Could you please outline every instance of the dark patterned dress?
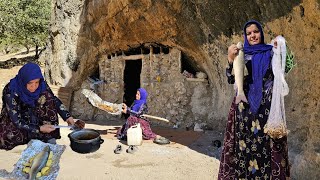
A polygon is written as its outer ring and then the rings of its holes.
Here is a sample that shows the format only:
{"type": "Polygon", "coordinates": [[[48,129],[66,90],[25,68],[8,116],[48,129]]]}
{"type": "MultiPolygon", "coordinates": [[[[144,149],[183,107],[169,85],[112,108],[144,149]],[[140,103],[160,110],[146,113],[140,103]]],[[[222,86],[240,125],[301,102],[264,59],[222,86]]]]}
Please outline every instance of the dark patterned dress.
{"type": "MultiPolygon", "coordinates": [[[[279,139],[273,139],[264,133],[264,127],[267,121],[270,110],[274,75],[273,77],[271,66],[271,64],[263,79],[263,96],[259,110],[257,114],[251,113],[249,104],[243,103],[245,109],[239,110],[238,105],[235,104],[235,97],[233,101],[229,112],[227,124],[224,141],[224,146],[220,162],[220,166],[219,170],[218,179],[224,180],[243,179],[277,179],[282,180],[290,176],[289,171],[288,156],[287,141],[286,137],[279,139]]],[[[251,56],[245,56],[246,62],[247,60],[246,66],[248,70],[248,75],[245,79],[244,86],[244,90],[246,95],[248,94],[249,84],[252,80],[251,75],[251,56]]],[[[228,65],[227,72],[228,82],[232,85],[234,82],[234,77],[231,73],[232,69],[232,65],[228,65]]]]}
{"type": "Polygon", "coordinates": [[[147,104],[143,104],[139,109],[138,113],[134,111],[129,108],[127,110],[127,114],[131,114],[130,115],[127,119],[126,123],[117,131],[117,135],[118,139],[126,139],[127,137],[127,130],[132,126],[138,124],[136,123],[140,123],[140,126],[142,129],[143,140],[144,138],[146,140],[153,139],[157,136],[156,135],[151,129],[150,124],[148,120],[141,117],[140,116],[148,112],[148,109],[147,104]]]}
{"type": "Polygon", "coordinates": [[[38,139],[46,142],[50,139],[54,138],[57,139],[61,139],[59,128],[55,130],[50,133],[44,133],[40,132],[40,126],[45,124],[58,125],[58,114],[65,120],[71,116],[64,105],[62,103],[52,92],[48,85],[46,85],[47,89],[40,95],[35,107],[32,108],[21,101],[17,93],[11,93],[9,87],[9,83],[4,87],[2,99],[3,104],[0,117],[0,149],[12,150],[15,146],[28,143],[32,139],[38,139]]]}

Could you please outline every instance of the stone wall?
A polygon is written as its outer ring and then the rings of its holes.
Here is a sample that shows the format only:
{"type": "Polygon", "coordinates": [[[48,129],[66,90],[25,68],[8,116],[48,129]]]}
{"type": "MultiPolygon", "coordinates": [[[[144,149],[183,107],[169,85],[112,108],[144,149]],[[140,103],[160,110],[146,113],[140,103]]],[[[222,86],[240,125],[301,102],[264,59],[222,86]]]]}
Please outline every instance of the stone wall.
{"type": "MultiPolygon", "coordinates": [[[[147,90],[149,95],[148,99],[149,113],[151,115],[165,118],[184,127],[191,126],[194,122],[205,123],[212,127],[213,125],[208,119],[209,112],[208,109],[211,103],[211,97],[212,91],[207,79],[203,78],[188,78],[181,73],[181,51],[175,48],[170,48],[169,54],[159,53],[153,53],[152,46],[149,54],[139,54],[128,56],[124,54],[115,55],[108,58],[107,54],[102,55],[99,61],[99,79],[103,82],[96,85],[95,92],[104,100],[114,103],[120,103],[124,102],[124,77],[125,61],[133,61],[138,59],[142,59],[142,65],[140,78],[141,86],[147,90]]],[[[98,120],[109,119],[119,119],[119,116],[114,116],[98,109],[90,106],[81,93],[81,89],[92,89],[92,82],[85,80],[82,84],[80,90],[74,92],[74,102],[71,111],[73,114],[84,119],[98,120]]],[[[167,126],[173,125],[158,121],[154,122],[160,124],[167,126]]]]}

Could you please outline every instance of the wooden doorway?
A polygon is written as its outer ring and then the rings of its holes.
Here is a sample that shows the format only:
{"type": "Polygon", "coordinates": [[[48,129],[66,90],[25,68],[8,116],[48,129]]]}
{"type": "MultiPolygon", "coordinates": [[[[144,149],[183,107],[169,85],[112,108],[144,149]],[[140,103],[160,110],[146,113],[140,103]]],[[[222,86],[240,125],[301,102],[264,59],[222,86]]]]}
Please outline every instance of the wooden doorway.
{"type": "Polygon", "coordinates": [[[123,96],[124,104],[125,102],[128,106],[132,106],[131,105],[135,99],[136,92],[140,87],[140,77],[142,66],[142,60],[140,59],[136,59],[138,60],[127,60],[125,61],[124,76],[124,98],[123,96]]]}

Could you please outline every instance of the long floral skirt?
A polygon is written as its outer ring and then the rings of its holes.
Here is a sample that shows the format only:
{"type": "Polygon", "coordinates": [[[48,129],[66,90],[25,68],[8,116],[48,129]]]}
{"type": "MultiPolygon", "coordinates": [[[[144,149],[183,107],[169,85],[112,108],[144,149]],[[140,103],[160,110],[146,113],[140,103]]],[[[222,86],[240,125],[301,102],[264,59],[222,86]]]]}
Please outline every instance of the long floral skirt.
{"type": "Polygon", "coordinates": [[[218,178],[220,180],[249,179],[277,179],[282,180],[290,176],[289,171],[287,141],[287,137],[279,139],[273,139],[264,133],[264,127],[267,121],[269,113],[271,101],[271,93],[265,93],[258,113],[255,115],[250,112],[248,104],[245,104],[245,109],[240,112],[237,105],[235,103],[235,98],[232,104],[229,112],[226,130],[224,140],[224,148],[221,157],[218,178]]]}
{"type": "MultiPolygon", "coordinates": [[[[54,130],[50,133],[31,133],[26,130],[17,128],[10,118],[8,113],[7,108],[3,108],[1,113],[0,120],[0,149],[10,150],[14,148],[15,146],[19,145],[26,144],[32,139],[37,139],[41,140],[45,142],[52,138],[59,139],[61,138],[59,129],[54,130]]],[[[57,111],[55,107],[55,103],[54,99],[52,95],[46,91],[42,94],[46,97],[46,102],[40,106],[41,105],[37,105],[33,111],[32,116],[36,116],[37,121],[36,123],[40,126],[44,124],[48,124],[57,125],[58,123],[58,115],[57,111]]]]}
{"type": "Polygon", "coordinates": [[[140,123],[140,128],[141,126],[142,130],[143,139],[147,140],[152,139],[154,139],[156,136],[157,135],[153,132],[152,131],[149,122],[143,119],[133,116],[129,116],[126,122],[117,132],[117,137],[120,139],[126,139],[127,135],[127,130],[132,126],[138,124],[136,123],[140,123]]]}

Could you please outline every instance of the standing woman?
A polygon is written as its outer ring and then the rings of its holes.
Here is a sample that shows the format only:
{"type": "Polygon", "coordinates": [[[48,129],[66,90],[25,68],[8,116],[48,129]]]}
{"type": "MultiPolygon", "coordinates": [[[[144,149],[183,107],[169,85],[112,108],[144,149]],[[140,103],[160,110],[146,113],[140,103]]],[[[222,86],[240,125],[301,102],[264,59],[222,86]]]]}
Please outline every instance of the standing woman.
{"type": "Polygon", "coordinates": [[[55,129],[53,125],[58,125],[58,114],[70,125],[77,125],[80,129],[84,127],[84,121],[75,124],[73,118],[59,99],[54,95],[49,87],[46,83],[42,75],[40,67],[36,64],[32,63],[26,63],[19,71],[15,78],[11,79],[9,83],[4,87],[2,99],[3,104],[0,117],[0,149],[11,150],[16,146],[28,143],[32,139],[38,139],[46,142],[55,143],[55,139],[59,139],[61,138],[59,129],[55,129]]]}
{"type": "MultiPolygon", "coordinates": [[[[244,29],[244,45],[245,61],[248,74],[244,79],[244,88],[245,94],[248,99],[248,103],[243,102],[244,109],[239,108],[239,104],[235,104],[235,97],[232,103],[229,113],[224,142],[224,147],[221,158],[218,179],[224,180],[229,179],[278,179],[282,180],[290,177],[289,171],[287,141],[287,138],[276,139],[272,139],[268,134],[264,133],[264,127],[268,119],[271,105],[273,83],[274,77],[271,66],[271,61],[273,54],[272,50],[273,46],[265,44],[263,31],[260,23],[256,21],[252,20],[245,24],[244,29]]],[[[228,49],[228,60],[229,66],[227,70],[228,83],[233,84],[235,80],[233,74],[231,76],[232,64],[239,51],[235,45],[231,45],[228,49]]]]}

